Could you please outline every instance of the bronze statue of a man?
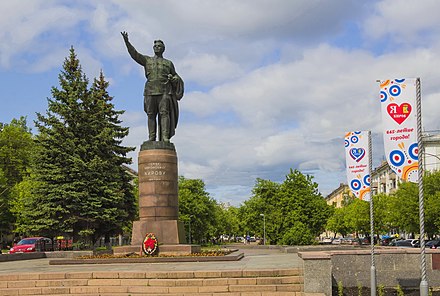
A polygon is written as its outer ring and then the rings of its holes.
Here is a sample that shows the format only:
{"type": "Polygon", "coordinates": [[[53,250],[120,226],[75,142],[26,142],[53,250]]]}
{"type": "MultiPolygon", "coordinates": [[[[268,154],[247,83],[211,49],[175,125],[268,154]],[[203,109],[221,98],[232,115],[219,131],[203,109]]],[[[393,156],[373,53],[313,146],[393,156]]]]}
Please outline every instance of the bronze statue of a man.
{"type": "Polygon", "coordinates": [[[156,141],[156,132],[158,132],[158,141],[169,142],[171,137],[175,134],[175,129],[177,125],[179,113],[178,102],[183,96],[184,90],[184,82],[176,72],[173,63],[163,57],[165,46],[162,40],[154,40],[153,50],[155,55],[152,57],[140,54],[131,44],[129,41],[127,32],[121,32],[129,53],[132,58],[144,68],[147,80],[145,84],[144,93],[144,109],[147,114],[148,118],[149,141],[156,141]]]}

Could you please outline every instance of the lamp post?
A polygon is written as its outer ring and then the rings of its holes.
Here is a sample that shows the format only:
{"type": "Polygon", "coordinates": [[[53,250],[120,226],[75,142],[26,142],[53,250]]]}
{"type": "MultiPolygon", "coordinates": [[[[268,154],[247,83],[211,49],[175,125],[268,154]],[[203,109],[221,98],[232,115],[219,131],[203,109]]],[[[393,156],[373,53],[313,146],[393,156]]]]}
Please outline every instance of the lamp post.
{"type": "Polygon", "coordinates": [[[423,152],[423,154],[431,156],[437,158],[439,161],[440,159],[440,157],[437,155],[425,152],[423,152]]]}
{"type": "Polygon", "coordinates": [[[263,230],[264,234],[263,239],[263,245],[266,245],[266,237],[265,222],[265,214],[261,214],[259,215],[263,217],[263,230]]]}
{"type": "Polygon", "coordinates": [[[193,216],[194,215],[190,215],[189,218],[189,242],[190,246],[192,244],[191,235],[191,219],[193,216]]]}
{"type": "MultiPolygon", "coordinates": [[[[426,162],[426,155],[436,158],[438,160],[440,160],[440,157],[437,155],[425,152],[424,150],[423,153],[424,155],[423,156],[424,164],[425,168],[423,169],[427,170],[426,166],[428,165],[426,162]]],[[[430,165],[433,165],[431,164],[435,165],[438,163],[436,162],[432,163],[428,164],[430,165]]]]}

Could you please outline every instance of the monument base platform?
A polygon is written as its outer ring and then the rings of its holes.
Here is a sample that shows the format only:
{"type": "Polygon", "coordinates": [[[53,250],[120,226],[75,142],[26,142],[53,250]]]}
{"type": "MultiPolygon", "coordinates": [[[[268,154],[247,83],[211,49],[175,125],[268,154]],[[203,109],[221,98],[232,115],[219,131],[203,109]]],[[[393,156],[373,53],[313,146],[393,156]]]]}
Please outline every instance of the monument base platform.
{"type": "MultiPolygon", "coordinates": [[[[158,255],[164,255],[179,256],[192,254],[201,252],[201,246],[199,245],[176,244],[174,245],[158,245],[158,255]]],[[[137,245],[123,246],[113,248],[114,255],[119,255],[131,253],[141,254],[142,252],[141,248],[141,244],[137,245]]]]}
{"type": "Polygon", "coordinates": [[[194,245],[186,244],[186,241],[183,223],[176,220],[139,220],[133,222],[132,237],[131,245],[112,248],[115,255],[119,255],[131,253],[142,254],[142,250],[141,247],[147,233],[154,233],[159,243],[158,250],[158,255],[164,255],[179,256],[197,253],[201,251],[200,245],[194,245]]]}

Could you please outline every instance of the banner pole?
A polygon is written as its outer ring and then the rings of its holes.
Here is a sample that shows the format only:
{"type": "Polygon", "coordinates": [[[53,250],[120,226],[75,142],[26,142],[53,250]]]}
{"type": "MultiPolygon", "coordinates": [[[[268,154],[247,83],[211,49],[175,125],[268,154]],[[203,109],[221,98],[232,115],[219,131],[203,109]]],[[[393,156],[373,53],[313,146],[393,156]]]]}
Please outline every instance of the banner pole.
{"type": "Polygon", "coordinates": [[[419,152],[418,163],[418,178],[419,200],[419,209],[420,231],[420,244],[421,252],[420,257],[421,271],[420,294],[422,296],[428,296],[429,292],[429,288],[427,276],[426,266],[425,245],[424,210],[424,203],[423,180],[423,170],[424,150],[422,138],[421,108],[421,93],[420,78],[416,78],[416,94],[417,116],[418,147],[419,152]]]}
{"type": "Polygon", "coordinates": [[[374,246],[374,223],[373,200],[373,194],[371,185],[372,175],[371,177],[372,171],[372,150],[371,131],[368,131],[368,139],[369,161],[369,173],[368,171],[370,178],[370,224],[371,258],[370,282],[370,284],[371,296],[376,296],[377,285],[376,280],[376,271],[374,253],[375,253],[374,246]]]}

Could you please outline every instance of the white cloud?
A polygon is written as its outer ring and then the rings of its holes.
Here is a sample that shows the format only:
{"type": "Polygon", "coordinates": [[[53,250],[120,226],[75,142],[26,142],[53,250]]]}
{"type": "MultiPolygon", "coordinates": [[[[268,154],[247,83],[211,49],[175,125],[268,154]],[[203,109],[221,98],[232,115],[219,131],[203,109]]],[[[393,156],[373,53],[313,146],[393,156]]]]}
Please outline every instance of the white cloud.
{"type": "Polygon", "coordinates": [[[394,42],[411,47],[416,46],[418,42],[422,42],[424,46],[426,38],[431,42],[439,39],[440,29],[438,25],[438,12],[440,9],[440,3],[435,0],[414,1],[396,0],[385,0],[377,3],[376,8],[376,13],[366,20],[364,28],[364,32],[367,37],[374,39],[386,38],[383,43],[394,42]]]}
{"type": "Polygon", "coordinates": [[[180,69],[177,69],[179,73],[188,80],[197,82],[199,84],[205,86],[210,86],[232,80],[237,78],[244,74],[243,71],[238,64],[232,62],[224,55],[217,56],[205,53],[200,55],[196,54],[191,54],[183,59],[183,62],[180,62],[180,69]]]}
{"type": "MultiPolygon", "coordinates": [[[[0,47],[0,67],[10,68],[11,64],[11,59],[19,57],[18,60],[24,59],[30,63],[34,60],[38,60],[38,55],[47,53],[53,45],[53,36],[59,34],[58,38],[62,37],[68,39],[71,35],[73,26],[77,24],[84,19],[84,15],[79,9],[64,7],[61,5],[57,5],[52,1],[28,1],[2,2],[0,6],[2,13],[2,17],[0,20],[0,25],[3,29],[0,33],[0,38],[2,41],[0,47]]],[[[42,67],[34,67],[40,69],[42,67]]]]}
{"type": "MultiPolygon", "coordinates": [[[[208,1],[195,0],[179,1],[151,1],[131,0],[75,2],[43,1],[1,2],[0,68],[7,71],[47,73],[49,69],[60,68],[70,46],[74,46],[85,72],[90,79],[98,75],[101,67],[112,82],[112,89],[116,91],[118,109],[128,110],[122,117],[125,126],[130,126],[130,134],[124,141],[124,145],[137,147],[137,151],[130,154],[134,159],[133,167],[137,169],[136,161],[138,148],[147,138],[146,116],[142,109],[143,70],[129,56],[119,32],[128,31],[133,44],[141,53],[152,55],[152,41],[160,37],[167,45],[165,57],[171,59],[186,83],[186,94],[180,103],[181,117],[174,139],[179,159],[179,172],[187,177],[203,179],[218,199],[237,201],[246,198],[257,177],[281,181],[292,167],[314,175],[322,190],[328,193],[345,181],[343,135],[348,130],[372,130],[379,146],[381,129],[377,79],[401,77],[421,77],[425,130],[440,129],[437,117],[437,103],[440,98],[439,52],[440,48],[437,11],[440,5],[435,0],[413,1],[393,0],[361,2],[351,1],[290,1],[236,0],[208,1]]],[[[383,153],[383,147],[374,147],[376,154],[383,153]]]]}

